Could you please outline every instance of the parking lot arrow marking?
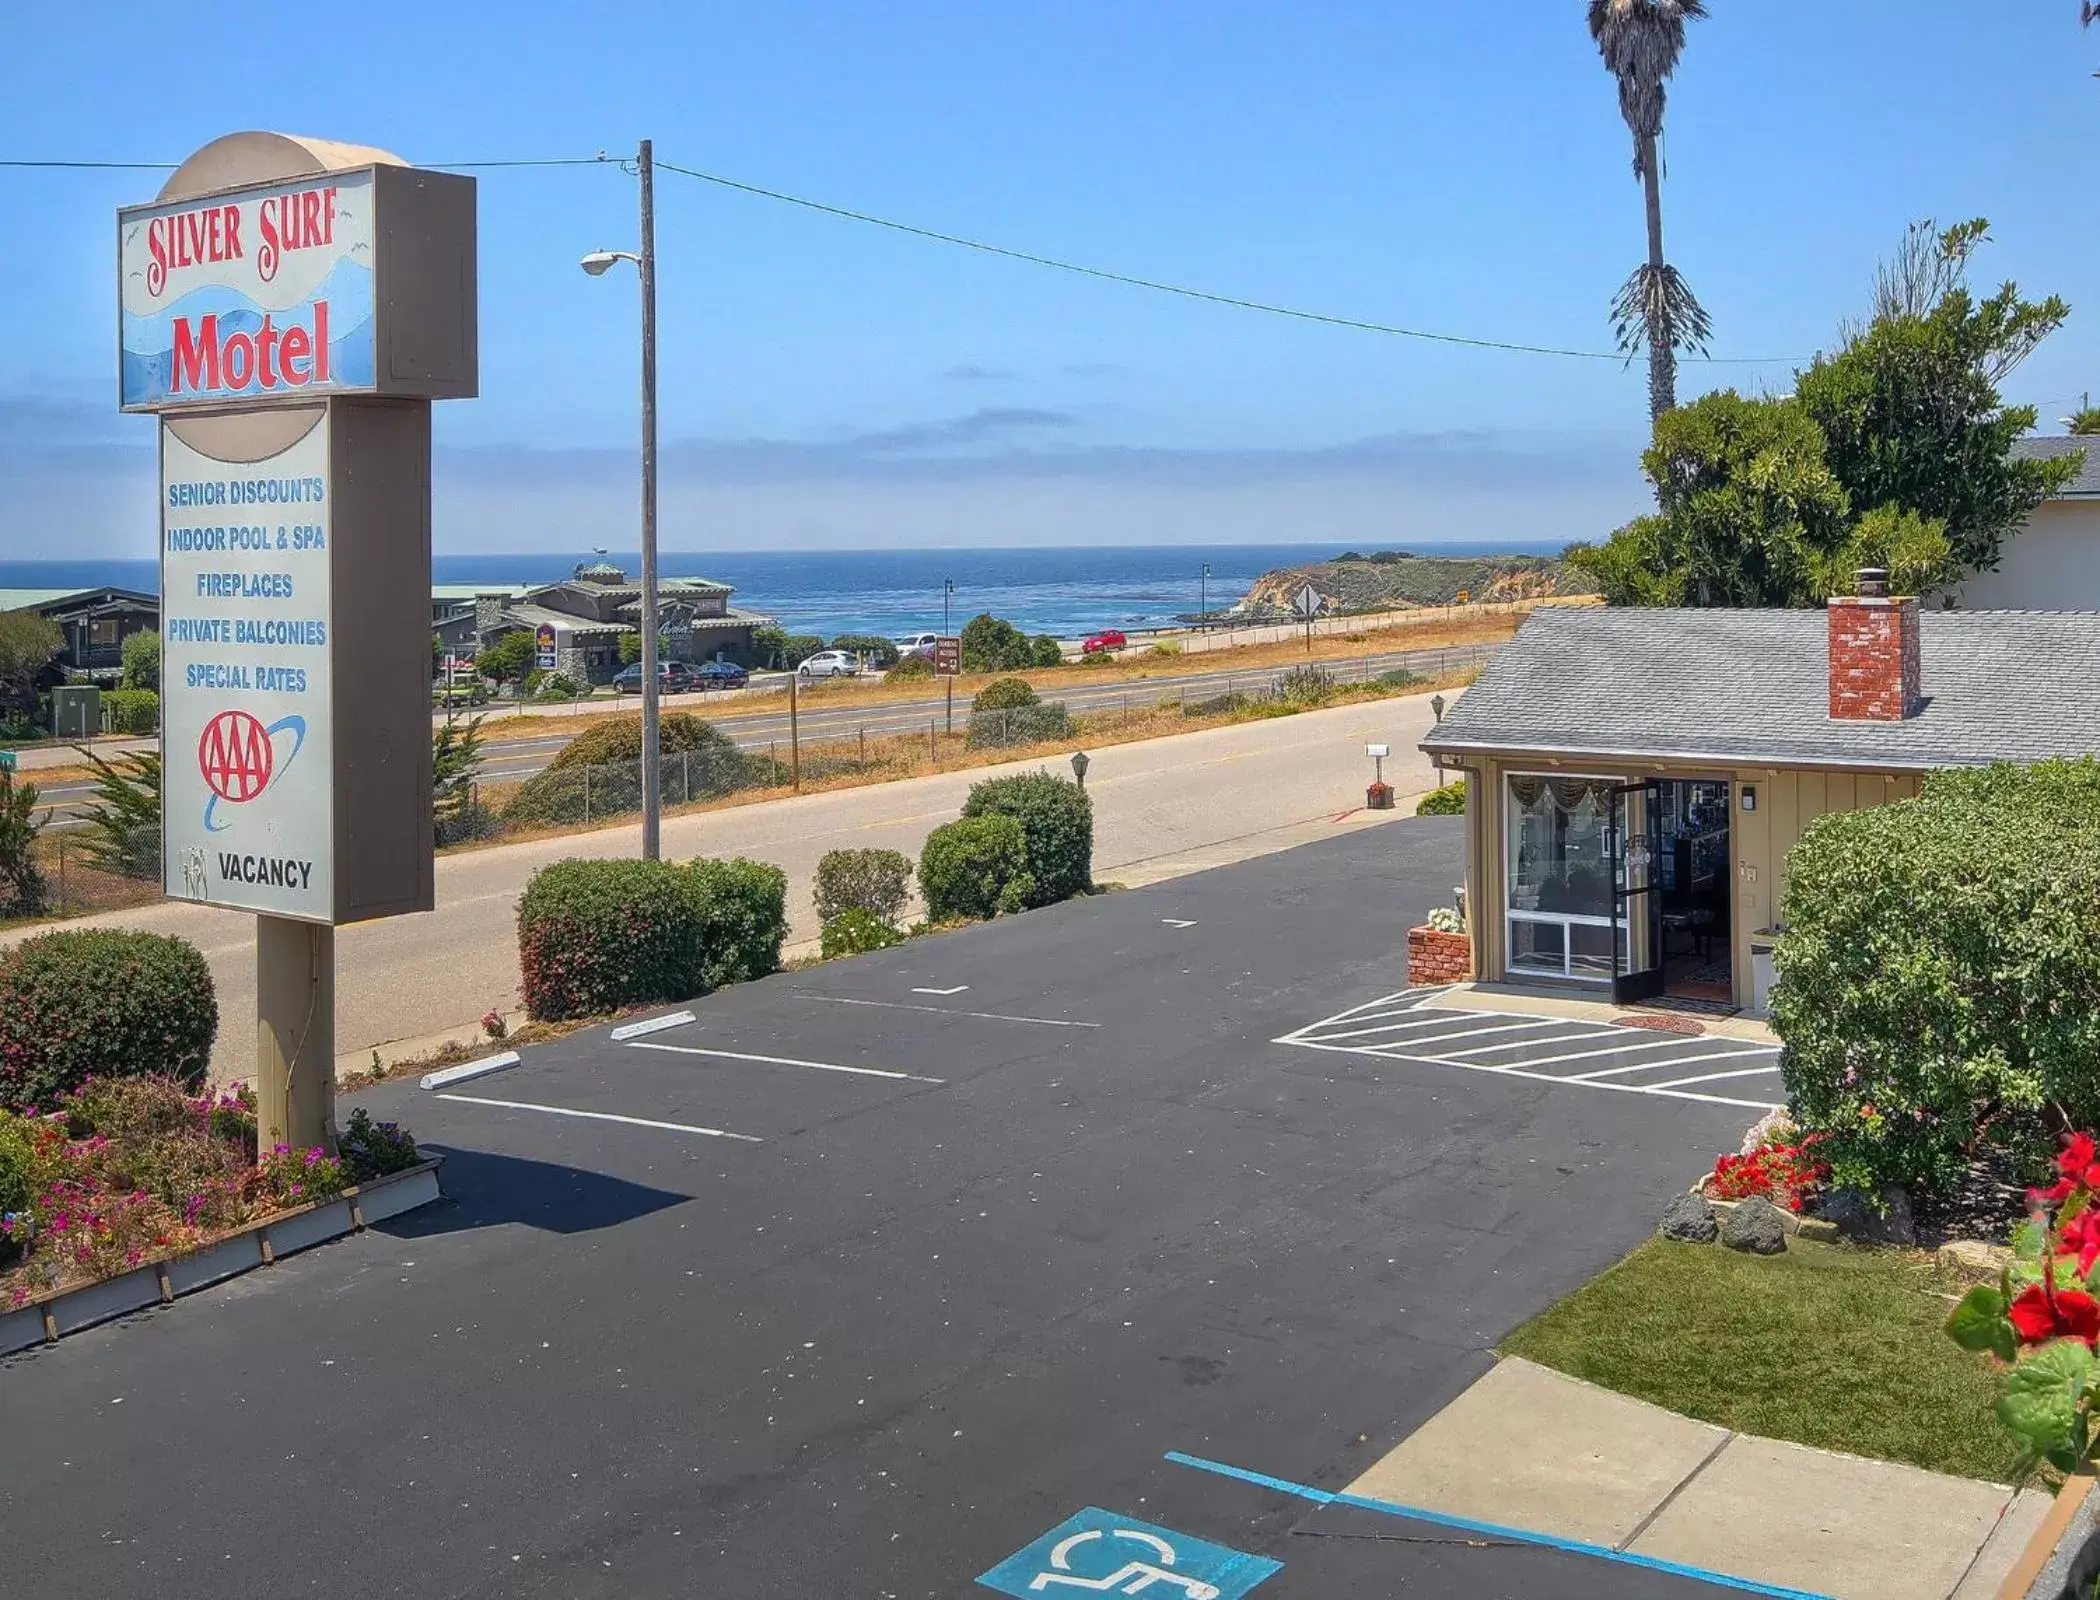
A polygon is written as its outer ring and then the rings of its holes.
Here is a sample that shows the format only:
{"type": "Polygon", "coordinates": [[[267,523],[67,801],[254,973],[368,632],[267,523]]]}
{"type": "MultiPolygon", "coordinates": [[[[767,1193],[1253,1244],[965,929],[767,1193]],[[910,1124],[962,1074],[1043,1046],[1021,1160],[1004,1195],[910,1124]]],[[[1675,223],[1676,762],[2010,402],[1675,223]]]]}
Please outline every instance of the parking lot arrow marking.
{"type": "Polygon", "coordinates": [[[1179,929],[1195,926],[1196,922],[1192,919],[1180,919],[1163,917],[1161,921],[1165,925],[1179,929]]]}
{"type": "Polygon", "coordinates": [[[937,996],[950,996],[964,992],[970,987],[966,984],[946,988],[916,987],[910,992],[918,994],[937,996]]]}

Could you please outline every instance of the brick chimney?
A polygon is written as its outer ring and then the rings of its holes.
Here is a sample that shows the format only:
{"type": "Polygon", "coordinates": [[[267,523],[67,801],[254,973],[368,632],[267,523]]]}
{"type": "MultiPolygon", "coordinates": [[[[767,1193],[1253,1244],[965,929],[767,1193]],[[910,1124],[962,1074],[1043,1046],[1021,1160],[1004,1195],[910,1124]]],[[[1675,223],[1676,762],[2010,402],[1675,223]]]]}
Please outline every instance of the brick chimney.
{"type": "Polygon", "coordinates": [[[1915,714],[1922,698],[1918,599],[1911,597],[1890,598],[1886,569],[1865,567],[1857,573],[1857,595],[1831,597],[1827,603],[1828,639],[1829,715],[1832,719],[1898,721],[1915,714]]]}

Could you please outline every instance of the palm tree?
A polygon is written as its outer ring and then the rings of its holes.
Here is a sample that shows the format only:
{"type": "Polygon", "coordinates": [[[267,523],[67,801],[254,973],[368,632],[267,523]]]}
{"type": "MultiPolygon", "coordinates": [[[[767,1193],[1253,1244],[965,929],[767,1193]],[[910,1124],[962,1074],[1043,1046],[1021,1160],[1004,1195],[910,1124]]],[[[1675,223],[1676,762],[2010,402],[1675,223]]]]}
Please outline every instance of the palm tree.
{"type": "Polygon", "coordinates": [[[1621,113],[1634,138],[1633,170],[1645,187],[1648,258],[1619,291],[1611,307],[1618,344],[1629,360],[1645,346],[1649,358],[1651,415],[1658,418],[1674,406],[1677,353],[1680,348],[1703,353],[1710,335],[1710,321],[1680,274],[1663,259],[1658,142],[1663,122],[1667,80],[1675,70],[1685,43],[1685,22],[1707,16],[1704,0],[1588,0],[1588,26],[1608,70],[1617,78],[1621,113]]]}

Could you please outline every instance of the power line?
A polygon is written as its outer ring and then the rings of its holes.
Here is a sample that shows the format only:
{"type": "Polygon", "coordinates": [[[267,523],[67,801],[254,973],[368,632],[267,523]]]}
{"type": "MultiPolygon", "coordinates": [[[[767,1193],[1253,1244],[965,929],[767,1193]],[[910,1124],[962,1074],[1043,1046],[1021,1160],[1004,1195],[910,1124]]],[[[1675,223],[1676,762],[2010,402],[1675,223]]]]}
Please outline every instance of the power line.
{"type": "MultiPolygon", "coordinates": [[[[1515,353],[1625,362],[1625,353],[1556,347],[1435,332],[1302,309],[1163,282],[998,245],[845,208],[659,160],[655,166],[720,187],[932,241],[1100,280],[1230,307],[1343,328],[1459,346],[1515,353]]],[[[1685,356],[1680,359],[1711,364],[1764,365],[1795,361],[1793,357],[1756,358],[1685,356]]]]}
{"type": "MultiPolygon", "coordinates": [[[[454,170],[610,165],[620,165],[620,158],[602,152],[592,156],[506,159],[500,160],[420,162],[415,165],[431,169],[454,170]]],[[[41,159],[0,159],[0,169],[31,170],[108,170],[173,171],[179,163],[41,159]]]]}

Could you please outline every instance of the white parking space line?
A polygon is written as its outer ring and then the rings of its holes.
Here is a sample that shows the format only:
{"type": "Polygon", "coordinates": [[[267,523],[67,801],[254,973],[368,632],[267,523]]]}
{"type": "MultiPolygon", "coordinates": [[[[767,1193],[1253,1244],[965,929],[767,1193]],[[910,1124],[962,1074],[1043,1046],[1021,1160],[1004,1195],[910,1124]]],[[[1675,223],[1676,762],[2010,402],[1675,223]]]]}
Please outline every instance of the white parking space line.
{"type": "MultiPolygon", "coordinates": [[[[1416,1054],[1438,1049],[1447,1041],[1488,1034],[1557,1026],[1549,1019],[1540,1021],[1499,1023],[1453,1032],[1386,1041],[1402,1048],[1422,1047],[1416,1054]]],[[[1586,1035],[1565,1035],[1554,1038],[1522,1041],[1505,1041],[1471,1051],[1450,1053],[1453,1059],[1472,1053],[1482,1053],[1529,1043],[1552,1044],[1590,1036],[1586,1035]]],[[[1321,1034],[1322,1042],[1351,1037],[1346,1034],[1321,1034]]]]}
{"type": "Polygon", "coordinates": [[[1529,1071],[1515,1067],[1497,1067],[1405,1056],[1387,1052],[1361,1050],[1354,1047],[1324,1045],[1305,1040],[1288,1040],[1304,1048],[1373,1056],[1435,1068],[1454,1068],[1493,1076],[1515,1078],[1565,1086],[1661,1097],[1766,1111],[1774,1108],[1774,1102],[1749,1100],[1689,1091],[1607,1081],[1578,1081],[1548,1073],[1529,1071]]]}
{"type": "Polygon", "coordinates": [[[1625,1055],[1645,1050],[1665,1048],[1682,1048],[1687,1041],[1684,1036],[1666,1036],[1636,1043],[1618,1042],[1596,1048],[1528,1060],[1522,1064],[1532,1069],[1574,1060],[1589,1059],[1601,1056],[1625,1055]]]}
{"type": "Polygon", "coordinates": [[[1662,1061],[1646,1061],[1567,1076],[1567,1081],[1582,1082],[1640,1072],[1660,1070],[1754,1055],[1769,1055],[1774,1058],[1768,1070],[1776,1070],[1776,1052],[1769,1046],[1760,1045],[1737,1049],[1726,1049],[1662,1061]]]}
{"type": "Polygon", "coordinates": [[[655,1042],[643,1040],[631,1042],[629,1048],[673,1053],[769,1065],[799,1067],[829,1072],[941,1085],[947,1080],[899,1071],[829,1063],[810,1060],[655,1042]]]}
{"type": "Polygon", "coordinates": [[[1767,1074],[1778,1071],[1777,1061],[1764,1066],[1732,1070],[1725,1072],[1669,1080],[1665,1082],[1645,1086],[1659,1090],[1687,1087],[1693,1085],[1767,1074]]]}
{"type": "Polygon", "coordinates": [[[1096,1029],[1102,1027],[1101,1023],[982,1012],[954,1008],[809,993],[801,993],[797,996],[806,1001],[889,1009],[1017,1023],[1069,1028],[1096,1029]]]}
{"type": "MultiPolygon", "coordinates": [[[[1321,1031],[1315,1036],[1323,1041],[1330,1041],[1392,1033],[1402,1030],[1445,1027],[1455,1023],[1461,1024],[1475,1019],[1461,1013],[1425,1017],[1413,1012],[1407,1019],[1333,1032],[1321,1031]]],[[[1496,1024],[1503,1029],[1558,1026],[1551,1018],[1496,1024]]],[[[1459,1037],[1455,1034],[1442,1035],[1423,1035],[1428,1038],[1459,1037]]]]}
{"type": "Polygon", "coordinates": [[[758,1137],[709,1127],[648,1119],[609,1113],[450,1093],[439,1093],[435,1098],[448,1101],[664,1130],[688,1133],[740,1142],[759,1143],[764,1141],[758,1137]]]}
{"type": "Polygon", "coordinates": [[[1275,1039],[1273,1043],[1535,1081],[1769,1111],[1776,1102],[1705,1091],[1701,1086],[1777,1075],[1778,1047],[1729,1035],[1667,1033],[1616,1023],[1437,1004],[1448,989],[1428,986],[1383,996],[1302,1026],[1275,1039]],[[1591,1070],[1560,1072],[1552,1068],[1602,1058],[1611,1064],[1591,1070]],[[1452,1050],[1448,1044],[1478,1035],[1499,1035],[1491,1043],[1452,1050]],[[1712,1064],[1762,1057],[1756,1064],[1710,1070],[1712,1064]],[[1500,1063],[1478,1058],[1502,1056],[1500,1063]]]}

